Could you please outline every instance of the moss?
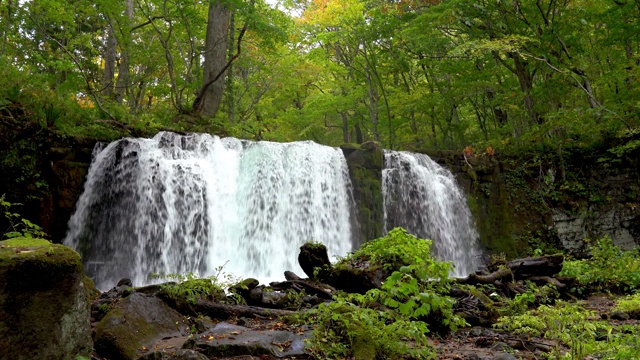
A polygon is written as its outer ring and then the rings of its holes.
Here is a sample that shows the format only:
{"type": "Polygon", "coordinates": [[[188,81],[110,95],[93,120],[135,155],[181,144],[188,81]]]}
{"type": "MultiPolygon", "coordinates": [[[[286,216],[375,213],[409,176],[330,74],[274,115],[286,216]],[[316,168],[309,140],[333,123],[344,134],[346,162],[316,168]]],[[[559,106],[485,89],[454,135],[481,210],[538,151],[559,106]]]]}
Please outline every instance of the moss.
{"type": "MultiPolygon", "coordinates": [[[[82,284],[83,274],[80,256],[74,250],[59,244],[53,244],[46,240],[29,238],[17,238],[0,242],[0,316],[12,324],[12,333],[3,341],[14,342],[8,354],[20,353],[25,354],[39,354],[38,358],[69,358],[74,354],[90,355],[91,348],[89,317],[89,304],[86,297],[86,289],[82,284]]],[[[10,359],[16,356],[8,355],[10,359]]]]}
{"type": "Polygon", "coordinates": [[[344,150],[356,150],[360,148],[360,145],[355,143],[345,143],[341,145],[340,144],[340,148],[344,150]]]}
{"type": "Polygon", "coordinates": [[[51,270],[59,270],[78,271],[82,271],[82,262],[79,254],[70,248],[59,244],[53,244],[46,240],[33,238],[25,238],[21,237],[0,242],[0,267],[12,267],[18,264],[20,265],[20,271],[28,271],[33,273],[24,275],[27,276],[32,275],[35,277],[45,277],[52,275],[51,270]]]}
{"type": "Polygon", "coordinates": [[[45,239],[36,238],[16,237],[18,238],[7,239],[9,240],[0,241],[0,246],[17,247],[33,247],[40,246],[51,245],[51,242],[45,239]]]}
{"type": "Polygon", "coordinates": [[[370,332],[362,330],[364,327],[362,324],[354,323],[352,327],[352,334],[351,346],[352,354],[354,359],[365,360],[376,360],[376,353],[375,342],[370,332]]]}

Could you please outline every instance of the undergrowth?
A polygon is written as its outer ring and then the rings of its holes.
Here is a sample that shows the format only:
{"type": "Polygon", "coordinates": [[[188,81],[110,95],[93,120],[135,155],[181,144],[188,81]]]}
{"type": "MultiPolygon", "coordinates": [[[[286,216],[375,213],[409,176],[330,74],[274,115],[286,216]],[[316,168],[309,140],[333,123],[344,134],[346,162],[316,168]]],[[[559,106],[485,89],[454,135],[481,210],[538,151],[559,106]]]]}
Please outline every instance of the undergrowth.
{"type": "Polygon", "coordinates": [[[637,249],[632,251],[625,251],[614,245],[612,240],[609,236],[606,236],[594,242],[589,248],[591,257],[587,259],[569,261],[565,261],[561,275],[575,278],[579,286],[575,287],[573,290],[578,293],[597,291],[610,291],[622,293],[640,289],[640,257],[637,249]]]}
{"type": "Polygon", "coordinates": [[[444,333],[468,324],[463,319],[453,313],[454,300],[445,295],[450,287],[448,275],[452,264],[435,260],[430,253],[431,241],[418,239],[401,228],[396,228],[383,237],[367,243],[343,260],[364,259],[376,264],[383,264],[385,270],[391,272],[380,288],[371,290],[364,294],[337,294],[331,303],[321,305],[315,310],[308,313],[306,321],[311,321],[317,328],[307,347],[318,358],[331,359],[348,357],[363,358],[408,358],[425,359],[436,358],[432,347],[428,344],[426,334],[430,332],[444,333]]]}

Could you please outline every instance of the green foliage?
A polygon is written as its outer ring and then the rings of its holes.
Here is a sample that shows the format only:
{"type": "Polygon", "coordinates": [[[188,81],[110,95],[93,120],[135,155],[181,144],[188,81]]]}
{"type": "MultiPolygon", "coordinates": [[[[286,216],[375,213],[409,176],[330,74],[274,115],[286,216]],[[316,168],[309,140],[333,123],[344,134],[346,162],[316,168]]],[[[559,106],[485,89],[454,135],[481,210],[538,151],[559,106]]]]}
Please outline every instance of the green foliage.
{"type": "Polygon", "coordinates": [[[10,208],[20,204],[12,204],[5,200],[4,194],[0,196],[0,211],[2,211],[4,216],[9,224],[9,229],[3,232],[1,239],[4,238],[15,238],[19,237],[30,238],[43,238],[48,235],[43,231],[41,227],[22,217],[17,213],[11,211],[10,208]]]}
{"type": "Polygon", "coordinates": [[[637,325],[626,325],[618,327],[597,319],[595,311],[585,309],[581,304],[574,304],[566,302],[559,302],[554,306],[548,306],[544,305],[520,315],[501,317],[493,327],[511,333],[543,338],[557,341],[556,345],[546,357],[553,359],[582,359],[588,356],[610,359],[630,359],[640,357],[640,340],[638,336],[640,329],[637,325]]]}
{"type": "Polygon", "coordinates": [[[443,280],[448,279],[448,274],[451,264],[437,261],[431,255],[431,248],[432,240],[427,240],[419,239],[412,235],[402,228],[395,228],[383,237],[370,241],[366,242],[357,250],[352,253],[342,261],[348,262],[352,259],[365,259],[369,261],[373,264],[381,264],[384,270],[396,270],[403,266],[414,265],[414,270],[419,271],[418,277],[428,274],[436,277],[434,279],[443,280]]]}
{"type": "Polygon", "coordinates": [[[568,261],[564,261],[563,270],[559,275],[575,277],[578,283],[583,288],[577,288],[577,291],[581,291],[585,288],[593,290],[618,291],[627,291],[640,288],[640,256],[637,250],[629,251],[625,251],[614,245],[610,236],[605,236],[594,243],[589,247],[591,258],[587,259],[568,261]]]}
{"type": "Polygon", "coordinates": [[[448,275],[452,264],[434,260],[430,253],[430,241],[418,239],[401,228],[396,228],[383,237],[366,243],[359,249],[342,260],[346,262],[355,259],[367,260],[373,266],[384,264],[383,268],[388,271],[394,271],[387,278],[380,289],[373,289],[364,294],[335,295],[333,303],[322,305],[310,314],[314,316],[318,328],[309,346],[315,354],[322,354],[328,358],[337,358],[355,355],[361,343],[371,343],[378,358],[432,358],[436,356],[427,344],[425,334],[429,331],[445,333],[452,329],[467,325],[463,319],[453,313],[454,300],[444,295],[450,288],[448,275]]]}
{"type": "Polygon", "coordinates": [[[187,275],[175,274],[164,275],[163,278],[177,281],[177,283],[166,283],[161,286],[162,290],[166,293],[168,297],[174,300],[185,300],[194,305],[199,298],[206,298],[218,301],[224,300],[226,297],[225,293],[216,276],[201,278],[192,273],[185,274],[187,275]]]}
{"type": "Polygon", "coordinates": [[[620,311],[628,313],[633,313],[640,314],[640,293],[635,293],[637,294],[627,296],[618,300],[614,309],[616,311],[620,311]]]}
{"type": "Polygon", "coordinates": [[[332,303],[322,304],[313,313],[317,326],[311,339],[306,349],[319,359],[340,359],[346,357],[396,359],[406,358],[421,359],[432,359],[436,358],[434,349],[429,345],[426,335],[428,331],[426,323],[419,321],[410,321],[404,317],[395,318],[392,314],[375,309],[362,307],[364,299],[360,296],[350,297],[337,296],[332,303]]]}

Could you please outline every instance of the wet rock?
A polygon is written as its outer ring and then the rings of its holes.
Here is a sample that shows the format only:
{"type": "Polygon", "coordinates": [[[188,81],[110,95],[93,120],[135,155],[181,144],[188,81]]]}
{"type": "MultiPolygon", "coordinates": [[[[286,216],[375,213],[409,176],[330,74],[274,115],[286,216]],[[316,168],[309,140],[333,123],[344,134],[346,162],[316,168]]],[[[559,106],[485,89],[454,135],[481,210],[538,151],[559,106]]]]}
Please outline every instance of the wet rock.
{"type": "Polygon", "coordinates": [[[155,297],[151,297],[138,293],[134,293],[112,304],[112,308],[109,311],[95,327],[95,349],[100,356],[115,360],[134,359],[139,356],[139,350],[146,348],[163,338],[178,336],[184,333],[188,333],[188,327],[183,317],[176,311],[170,308],[161,300],[155,297]]]}
{"type": "Polygon", "coordinates": [[[305,274],[311,279],[315,279],[314,269],[317,268],[330,267],[331,265],[328,255],[326,246],[322,244],[308,242],[300,247],[300,253],[298,257],[298,261],[305,274]]]}
{"type": "Polygon", "coordinates": [[[204,355],[195,351],[186,349],[181,349],[172,353],[168,353],[164,351],[157,351],[151,352],[139,358],[139,360],[208,360],[208,358],[204,355]]]}
{"type": "Polygon", "coordinates": [[[609,319],[616,320],[620,320],[625,321],[630,319],[629,313],[628,315],[627,313],[620,311],[614,311],[609,315],[609,319]]]}
{"type": "Polygon", "coordinates": [[[305,344],[304,340],[309,338],[312,332],[308,327],[301,333],[276,330],[263,330],[257,331],[244,327],[221,322],[214,328],[191,339],[187,340],[183,346],[184,349],[191,349],[199,352],[210,358],[221,357],[229,357],[247,355],[261,356],[262,355],[273,356],[277,358],[306,357],[304,350],[305,344]]]}
{"type": "Polygon", "coordinates": [[[507,353],[501,353],[496,355],[492,358],[495,360],[519,360],[515,356],[507,353]]]}

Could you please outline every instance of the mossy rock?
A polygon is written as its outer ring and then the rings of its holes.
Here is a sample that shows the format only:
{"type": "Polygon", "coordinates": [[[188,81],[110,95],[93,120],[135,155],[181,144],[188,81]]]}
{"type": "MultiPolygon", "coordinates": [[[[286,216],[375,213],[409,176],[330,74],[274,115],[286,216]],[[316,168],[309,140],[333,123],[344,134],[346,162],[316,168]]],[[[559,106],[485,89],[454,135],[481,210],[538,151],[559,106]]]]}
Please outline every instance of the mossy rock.
{"type": "Polygon", "coordinates": [[[188,327],[184,318],[178,312],[171,308],[158,298],[134,292],[130,295],[113,304],[111,309],[95,327],[95,348],[99,355],[114,360],[126,360],[139,358],[142,348],[150,348],[164,337],[172,337],[188,333],[188,327]]]}
{"type": "Polygon", "coordinates": [[[59,244],[53,244],[44,239],[26,238],[21,237],[0,242],[0,320],[0,345],[4,356],[8,359],[72,359],[79,355],[88,357],[94,347],[90,336],[90,314],[89,293],[79,254],[69,248],[59,244]]]}

